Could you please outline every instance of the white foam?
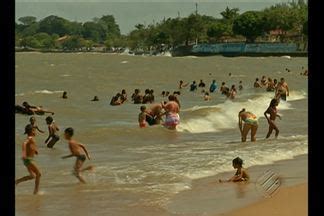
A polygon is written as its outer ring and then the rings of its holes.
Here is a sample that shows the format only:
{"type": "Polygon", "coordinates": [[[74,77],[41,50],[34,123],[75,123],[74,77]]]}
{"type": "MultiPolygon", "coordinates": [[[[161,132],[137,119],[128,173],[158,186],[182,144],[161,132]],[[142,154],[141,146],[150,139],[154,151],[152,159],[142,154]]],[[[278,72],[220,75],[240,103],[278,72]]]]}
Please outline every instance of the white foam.
{"type": "Polygon", "coordinates": [[[48,90],[44,89],[46,90],[37,90],[32,93],[46,94],[53,94],[58,93],[62,93],[65,92],[60,90],[58,91],[52,91],[48,90]]]}
{"type": "MultiPolygon", "coordinates": [[[[211,106],[195,106],[183,111],[196,111],[200,109],[205,109],[212,108],[208,114],[203,115],[199,116],[195,115],[194,117],[187,119],[182,119],[180,124],[177,128],[178,131],[183,132],[199,133],[210,132],[218,132],[221,130],[235,128],[237,127],[238,117],[238,112],[243,108],[254,113],[258,118],[264,117],[263,113],[268,107],[270,102],[273,97],[273,93],[268,93],[268,92],[252,99],[248,99],[247,101],[239,102],[227,100],[223,103],[217,105],[211,106]]],[[[278,106],[278,110],[284,110],[293,109],[288,101],[291,101],[303,99],[307,96],[306,92],[300,91],[292,91],[289,96],[287,101],[281,101],[278,106]]]]}
{"type": "Polygon", "coordinates": [[[128,61],[123,61],[120,63],[124,64],[129,62],[128,61]]]}

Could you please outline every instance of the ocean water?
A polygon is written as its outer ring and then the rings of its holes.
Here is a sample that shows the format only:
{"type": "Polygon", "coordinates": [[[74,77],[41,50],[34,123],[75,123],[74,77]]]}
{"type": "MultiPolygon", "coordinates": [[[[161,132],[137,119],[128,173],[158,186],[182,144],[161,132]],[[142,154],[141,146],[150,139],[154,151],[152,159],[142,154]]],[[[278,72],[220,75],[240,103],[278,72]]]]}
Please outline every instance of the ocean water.
{"type": "MultiPolygon", "coordinates": [[[[308,64],[307,58],[263,57],[240,57],[230,58],[218,56],[206,57],[134,56],[123,54],[85,53],[16,53],[16,93],[16,105],[26,101],[34,105],[40,105],[55,112],[54,119],[60,129],[60,140],[53,149],[47,149],[44,142],[47,137],[46,116],[36,116],[37,124],[46,134],[37,133],[36,140],[39,150],[36,162],[42,173],[39,196],[32,196],[34,181],[21,183],[16,189],[16,215],[94,215],[139,215],[148,215],[148,209],[159,209],[160,215],[172,215],[166,212],[165,205],[172,197],[182,191],[190,190],[194,180],[233,170],[231,163],[232,159],[238,156],[243,159],[245,167],[267,164],[308,153],[308,78],[299,74],[308,64]],[[219,92],[211,93],[211,101],[204,101],[200,88],[197,92],[189,92],[188,88],[182,89],[179,98],[181,105],[181,122],[176,131],[171,131],[160,126],[156,126],[142,129],[138,127],[137,118],[140,105],[128,101],[120,106],[109,106],[111,97],[125,88],[129,99],[135,88],[140,88],[142,93],[147,88],[154,89],[156,103],[168,99],[161,96],[162,90],[172,92],[177,90],[179,79],[190,83],[203,79],[208,88],[214,78],[219,86],[223,80],[230,86],[242,80],[244,88],[234,100],[228,100],[219,92]],[[280,132],[278,139],[274,139],[274,133],[268,140],[264,139],[269,126],[263,115],[274,93],[252,88],[255,78],[263,75],[278,79],[284,77],[289,85],[290,95],[287,101],[281,101],[278,107],[282,120],[276,119],[280,132]],[[63,137],[63,130],[72,126],[75,130],[75,139],[85,144],[93,160],[84,163],[95,165],[95,171],[83,174],[87,185],[80,185],[72,173],[74,158],[62,160],[61,156],[69,154],[67,143],[63,137]],[[251,111],[259,117],[259,128],[257,134],[257,142],[240,143],[240,135],[237,125],[237,114],[243,107],[251,111]],[[63,91],[67,91],[68,99],[61,99],[63,91]],[[95,102],[90,101],[96,94],[101,101],[95,102]],[[292,72],[285,72],[287,67],[292,72]]],[[[21,145],[25,138],[23,133],[30,116],[16,114],[16,178],[23,176],[28,173],[21,160],[21,145]]]]}

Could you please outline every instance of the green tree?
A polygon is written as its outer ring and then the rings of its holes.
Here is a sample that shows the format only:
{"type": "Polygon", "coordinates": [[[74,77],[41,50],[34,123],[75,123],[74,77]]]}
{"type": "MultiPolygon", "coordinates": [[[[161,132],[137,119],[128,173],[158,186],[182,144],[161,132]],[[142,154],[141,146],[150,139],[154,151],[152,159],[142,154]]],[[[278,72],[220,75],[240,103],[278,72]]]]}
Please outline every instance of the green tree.
{"type": "Polygon", "coordinates": [[[52,15],[40,20],[39,25],[39,32],[44,32],[50,34],[58,34],[59,36],[63,36],[69,34],[69,21],[63,18],[56,16],[52,15]]]}
{"type": "Polygon", "coordinates": [[[247,42],[254,42],[257,37],[263,35],[264,31],[264,24],[263,15],[261,12],[255,11],[247,11],[236,18],[233,23],[233,33],[239,35],[246,37],[247,42]]]}
{"type": "Polygon", "coordinates": [[[99,42],[103,40],[102,35],[104,35],[104,32],[102,28],[98,23],[92,22],[87,22],[83,24],[82,35],[85,39],[87,39],[91,40],[95,42],[99,42]]]}
{"type": "Polygon", "coordinates": [[[219,22],[215,22],[209,26],[207,30],[207,35],[210,41],[216,40],[217,41],[223,36],[228,35],[232,34],[231,33],[230,25],[224,22],[223,22],[217,21],[219,22]]]}
{"type": "Polygon", "coordinates": [[[37,22],[37,18],[33,16],[23,16],[25,17],[21,17],[17,20],[19,21],[24,25],[28,26],[37,22]]]}
{"type": "Polygon", "coordinates": [[[222,15],[223,19],[227,20],[232,21],[237,17],[239,16],[239,12],[238,14],[239,9],[238,8],[234,8],[230,9],[231,8],[226,7],[226,9],[220,13],[222,15]]]}
{"type": "Polygon", "coordinates": [[[79,36],[72,36],[70,37],[62,43],[62,45],[63,49],[72,50],[76,50],[82,47],[83,47],[82,38],[79,36]]]}

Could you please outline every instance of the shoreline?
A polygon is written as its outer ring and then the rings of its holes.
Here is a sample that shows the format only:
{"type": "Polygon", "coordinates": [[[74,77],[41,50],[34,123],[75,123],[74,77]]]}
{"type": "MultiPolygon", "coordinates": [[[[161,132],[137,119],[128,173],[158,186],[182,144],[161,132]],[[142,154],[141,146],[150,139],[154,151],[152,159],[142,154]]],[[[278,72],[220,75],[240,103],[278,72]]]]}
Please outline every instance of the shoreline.
{"type": "MultiPolygon", "coordinates": [[[[233,216],[240,214],[241,209],[249,208],[248,212],[254,212],[255,206],[262,206],[257,208],[263,208],[263,204],[258,204],[264,202],[268,203],[278,199],[280,200],[279,203],[285,203],[290,204],[290,200],[287,198],[286,191],[293,192],[298,189],[297,193],[301,195],[305,201],[303,206],[303,201],[299,201],[300,206],[307,209],[307,192],[306,194],[308,178],[307,174],[308,164],[308,154],[295,156],[293,159],[289,159],[277,161],[272,164],[251,166],[247,168],[251,178],[249,183],[242,182],[240,183],[218,183],[218,179],[227,179],[233,175],[235,171],[221,173],[213,176],[195,180],[192,182],[192,186],[190,190],[183,191],[174,196],[166,205],[165,207],[170,214],[176,214],[190,216],[198,215],[215,216],[233,216]],[[262,190],[257,185],[257,181],[268,169],[279,175],[281,181],[280,186],[278,191],[270,196],[266,196],[262,190]]],[[[289,209],[283,208],[282,212],[287,212],[292,207],[286,207],[289,209]]],[[[255,215],[260,215],[260,212],[255,212],[255,215]]],[[[276,208],[278,212],[281,212],[280,208],[276,208]]],[[[265,204],[268,206],[272,204],[265,204]]],[[[269,207],[264,207],[266,209],[269,207]]]]}

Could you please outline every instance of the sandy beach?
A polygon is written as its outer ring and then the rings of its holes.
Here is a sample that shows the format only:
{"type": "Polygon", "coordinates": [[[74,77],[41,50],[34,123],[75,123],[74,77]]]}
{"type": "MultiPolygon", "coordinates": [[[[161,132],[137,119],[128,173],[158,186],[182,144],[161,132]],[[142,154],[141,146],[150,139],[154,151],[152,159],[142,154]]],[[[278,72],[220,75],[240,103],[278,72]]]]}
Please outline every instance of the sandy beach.
{"type": "Polygon", "coordinates": [[[298,185],[285,188],[282,188],[274,197],[260,201],[254,204],[236,210],[232,212],[225,214],[221,214],[224,216],[260,216],[258,215],[267,216],[286,216],[290,215],[299,216],[304,216],[308,215],[308,187],[307,183],[303,183],[298,185]]]}

